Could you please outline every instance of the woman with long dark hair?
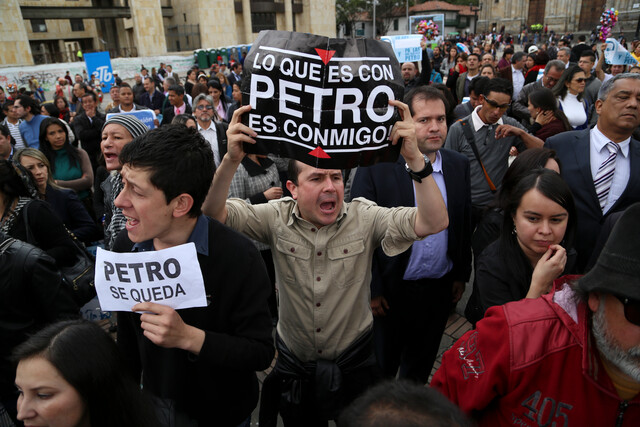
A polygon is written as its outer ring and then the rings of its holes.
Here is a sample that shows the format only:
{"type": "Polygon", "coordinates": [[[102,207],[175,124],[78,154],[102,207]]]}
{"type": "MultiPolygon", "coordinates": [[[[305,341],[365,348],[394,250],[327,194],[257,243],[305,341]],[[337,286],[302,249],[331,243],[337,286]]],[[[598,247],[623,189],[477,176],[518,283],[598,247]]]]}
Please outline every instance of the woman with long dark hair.
{"type": "Polygon", "coordinates": [[[534,122],[530,129],[530,133],[544,141],[548,138],[562,132],[573,130],[567,119],[566,115],[558,107],[558,102],[551,89],[543,87],[533,91],[529,94],[528,103],[528,109],[534,122]]]}
{"type": "Polygon", "coordinates": [[[228,122],[229,117],[227,116],[228,104],[225,94],[224,94],[222,86],[217,78],[215,79],[209,80],[207,84],[208,88],[208,94],[213,97],[214,103],[214,108],[218,116],[221,121],[228,122]]]}
{"type": "Polygon", "coordinates": [[[74,235],[85,244],[89,244],[93,241],[102,239],[101,232],[94,220],[72,190],[65,189],[57,185],[52,178],[50,163],[44,154],[39,150],[32,148],[25,148],[15,155],[14,160],[18,162],[33,175],[40,197],[49,203],[57,215],[74,235]]]}
{"type": "Polygon", "coordinates": [[[94,176],[90,160],[86,151],[70,144],[68,128],[59,119],[50,117],[44,120],[41,125],[39,138],[40,142],[40,149],[48,159],[51,166],[51,172],[56,184],[75,191],[89,213],[93,216],[93,207],[91,195],[91,188],[94,176]]]}
{"type": "Polygon", "coordinates": [[[45,327],[15,349],[13,358],[18,362],[15,382],[19,392],[17,407],[18,419],[29,425],[88,427],[150,427],[158,425],[152,406],[131,376],[114,341],[96,323],[85,321],[63,321],[45,327]]]}
{"type": "Polygon", "coordinates": [[[65,122],[69,123],[70,117],[70,111],[68,102],[66,98],[62,96],[56,96],[53,101],[54,105],[58,108],[59,113],[57,117],[65,122]]]}
{"type": "Polygon", "coordinates": [[[559,108],[564,112],[567,119],[573,130],[579,130],[587,128],[588,124],[588,117],[589,105],[583,98],[587,77],[584,72],[578,65],[574,65],[565,70],[563,74],[552,90],[556,94],[559,104],[559,108]]]}
{"type": "Polygon", "coordinates": [[[549,291],[554,280],[561,275],[572,271],[575,260],[575,252],[572,248],[576,225],[576,215],[573,197],[569,188],[557,172],[546,169],[537,169],[520,179],[512,191],[505,207],[503,225],[499,239],[488,246],[479,257],[475,274],[473,299],[478,306],[479,318],[470,320],[478,321],[490,307],[525,298],[536,298],[549,291]]]}

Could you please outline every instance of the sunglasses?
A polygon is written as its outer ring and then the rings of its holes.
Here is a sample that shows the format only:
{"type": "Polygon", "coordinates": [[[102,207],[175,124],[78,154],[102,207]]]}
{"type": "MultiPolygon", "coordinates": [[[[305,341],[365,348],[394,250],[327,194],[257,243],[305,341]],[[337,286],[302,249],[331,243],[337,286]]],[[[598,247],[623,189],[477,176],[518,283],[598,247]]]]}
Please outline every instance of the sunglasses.
{"type": "Polygon", "coordinates": [[[624,313],[626,320],[635,325],[640,327],[640,301],[627,298],[615,295],[620,301],[624,307],[624,313]]]}
{"type": "Polygon", "coordinates": [[[574,80],[572,80],[578,83],[582,83],[586,81],[588,79],[584,78],[579,78],[574,80]]]}
{"type": "Polygon", "coordinates": [[[509,105],[510,107],[511,102],[510,102],[506,104],[499,104],[495,101],[483,96],[485,101],[491,106],[494,108],[504,110],[508,109],[509,105]]]}
{"type": "Polygon", "coordinates": [[[213,108],[213,107],[209,105],[203,106],[205,105],[199,105],[201,106],[197,106],[196,109],[201,111],[206,109],[207,110],[212,110],[213,108]]]}

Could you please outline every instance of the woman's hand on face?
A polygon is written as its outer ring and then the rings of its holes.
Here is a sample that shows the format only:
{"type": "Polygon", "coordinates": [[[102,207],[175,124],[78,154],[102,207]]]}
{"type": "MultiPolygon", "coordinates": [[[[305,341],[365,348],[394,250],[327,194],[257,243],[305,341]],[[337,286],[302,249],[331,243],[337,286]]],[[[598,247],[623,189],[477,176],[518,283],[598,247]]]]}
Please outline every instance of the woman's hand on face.
{"type": "Polygon", "coordinates": [[[565,249],[559,245],[555,244],[549,246],[548,250],[546,251],[535,266],[532,277],[531,284],[527,298],[536,298],[550,291],[554,280],[564,271],[567,259],[567,254],[565,249]]]}
{"type": "Polygon", "coordinates": [[[536,117],[535,122],[538,123],[543,126],[551,122],[554,118],[554,116],[553,111],[549,110],[547,111],[541,111],[536,117]]]}

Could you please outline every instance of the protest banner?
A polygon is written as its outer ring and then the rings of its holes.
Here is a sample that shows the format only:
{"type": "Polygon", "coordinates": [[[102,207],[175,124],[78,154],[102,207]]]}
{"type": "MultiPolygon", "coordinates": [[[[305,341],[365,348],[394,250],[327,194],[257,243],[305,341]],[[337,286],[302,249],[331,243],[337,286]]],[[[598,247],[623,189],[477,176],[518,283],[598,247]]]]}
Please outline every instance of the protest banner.
{"type": "Polygon", "coordinates": [[[322,168],[337,169],[370,165],[380,161],[396,161],[400,145],[390,146],[389,135],[394,123],[400,118],[396,109],[388,104],[388,100],[401,100],[405,93],[398,62],[389,43],[367,39],[332,39],[320,36],[282,31],[262,31],[254,43],[244,63],[244,77],[242,81],[243,105],[251,105],[252,110],[243,116],[243,122],[257,133],[256,144],[245,144],[245,152],[263,154],[274,153],[281,157],[294,158],[310,165],[322,168]]]}
{"type": "Polygon", "coordinates": [[[391,44],[397,59],[400,64],[407,62],[420,62],[422,59],[422,53],[423,51],[420,45],[422,39],[422,35],[417,35],[414,34],[410,35],[388,36],[380,37],[380,39],[391,44]]]}
{"type": "Polygon", "coordinates": [[[607,38],[606,41],[607,46],[604,54],[605,58],[605,63],[613,65],[637,65],[638,61],[615,39],[611,38],[607,38]]]}
{"type": "Polygon", "coordinates": [[[115,81],[111,62],[109,52],[103,52],[87,53],[83,55],[88,73],[90,75],[95,75],[100,82],[105,85],[105,91],[108,92],[115,81]]]}
{"type": "Polygon", "coordinates": [[[115,253],[98,248],[96,259],[95,286],[102,311],[130,311],[135,304],[142,302],[151,302],[165,305],[176,309],[198,307],[203,307],[207,304],[203,278],[198,261],[195,246],[192,242],[163,250],[128,253],[115,253]]]}
{"type": "Polygon", "coordinates": [[[116,115],[125,114],[132,115],[136,117],[151,130],[155,128],[154,120],[156,120],[156,115],[154,111],[149,109],[143,110],[133,110],[129,112],[112,113],[106,114],[106,120],[116,115]]]}

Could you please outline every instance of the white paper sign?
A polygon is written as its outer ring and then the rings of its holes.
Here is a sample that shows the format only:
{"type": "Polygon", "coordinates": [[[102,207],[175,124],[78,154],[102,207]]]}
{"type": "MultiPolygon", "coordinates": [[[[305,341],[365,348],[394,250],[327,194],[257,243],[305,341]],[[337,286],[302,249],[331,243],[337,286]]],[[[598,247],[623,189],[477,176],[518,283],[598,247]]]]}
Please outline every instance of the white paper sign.
{"type": "Polygon", "coordinates": [[[422,59],[422,50],[420,43],[422,39],[422,35],[400,35],[398,36],[387,36],[381,37],[381,40],[391,43],[399,63],[421,61],[422,59]]]}
{"type": "Polygon", "coordinates": [[[635,65],[639,62],[615,39],[611,38],[607,38],[606,41],[607,46],[604,54],[605,56],[605,61],[607,64],[618,65],[635,65]]]}
{"type": "Polygon", "coordinates": [[[193,242],[162,250],[130,253],[115,253],[98,248],[96,258],[95,285],[102,311],[130,311],[133,306],[140,302],[152,302],[168,306],[176,309],[198,307],[203,307],[207,305],[203,278],[197,258],[197,253],[193,242]]]}

